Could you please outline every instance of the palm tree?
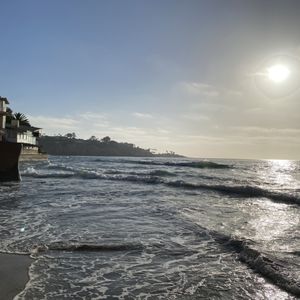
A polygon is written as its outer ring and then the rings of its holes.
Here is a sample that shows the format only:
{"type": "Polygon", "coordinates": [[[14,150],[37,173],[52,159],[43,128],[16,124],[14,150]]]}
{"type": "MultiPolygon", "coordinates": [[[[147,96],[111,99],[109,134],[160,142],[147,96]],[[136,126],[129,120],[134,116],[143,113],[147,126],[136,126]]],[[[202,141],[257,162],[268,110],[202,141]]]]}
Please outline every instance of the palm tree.
{"type": "Polygon", "coordinates": [[[19,121],[20,125],[29,126],[31,126],[29,121],[27,117],[22,113],[18,113],[20,112],[16,113],[15,113],[13,117],[14,117],[14,119],[19,121]]]}

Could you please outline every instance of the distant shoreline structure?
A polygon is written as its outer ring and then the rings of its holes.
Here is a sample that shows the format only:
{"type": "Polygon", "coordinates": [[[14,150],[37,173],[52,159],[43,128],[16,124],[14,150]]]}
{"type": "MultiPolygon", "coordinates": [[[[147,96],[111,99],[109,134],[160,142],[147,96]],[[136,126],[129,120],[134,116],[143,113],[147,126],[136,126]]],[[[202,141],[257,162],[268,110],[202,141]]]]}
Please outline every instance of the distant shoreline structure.
{"type": "Polygon", "coordinates": [[[24,160],[49,159],[45,153],[41,153],[38,141],[41,134],[41,128],[31,126],[26,116],[21,113],[15,113],[7,106],[10,104],[7,98],[0,96],[0,181],[20,181],[21,179],[19,172],[19,161],[24,160]]]}
{"type": "Polygon", "coordinates": [[[11,117],[11,113],[8,108],[9,102],[7,98],[0,96],[0,181],[20,181],[19,164],[19,159],[22,148],[22,144],[14,140],[10,139],[9,132],[7,131],[6,124],[7,118],[11,117]]]}
{"type": "Polygon", "coordinates": [[[170,157],[174,158],[178,157],[185,157],[172,151],[168,151],[165,153],[155,153],[149,149],[144,149],[134,145],[135,144],[117,142],[112,140],[107,136],[99,140],[93,136],[89,139],[85,140],[76,138],[76,136],[73,132],[73,134],[67,134],[64,136],[59,135],[57,136],[41,136],[39,140],[40,145],[42,150],[46,152],[50,155],[71,156],[118,156],[141,157],[170,157]]]}

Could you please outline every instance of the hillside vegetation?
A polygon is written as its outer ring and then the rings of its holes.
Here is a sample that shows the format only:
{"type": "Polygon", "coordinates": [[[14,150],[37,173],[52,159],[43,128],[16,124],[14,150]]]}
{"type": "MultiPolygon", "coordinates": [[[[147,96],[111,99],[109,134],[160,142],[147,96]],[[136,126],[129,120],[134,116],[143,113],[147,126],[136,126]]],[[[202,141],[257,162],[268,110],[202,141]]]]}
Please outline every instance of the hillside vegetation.
{"type": "Polygon", "coordinates": [[[147,157],[160,156],[175,157],[180,156],[173,152],[169,152],[161,154],[155,154],[149,149],[143,149],[134,145],[130,143],[122,143],[111,140],[108,136],[100,140],[93,136],[89,139],[86,140],[82,139],[77,139],[75,134],[68,134],[64,136],[42,136],[39,141],[39,143],[43,152],[46,152],[51,155],[65,155],[72,156],[70,155],[85,156],[126,156],[147,157]]]}

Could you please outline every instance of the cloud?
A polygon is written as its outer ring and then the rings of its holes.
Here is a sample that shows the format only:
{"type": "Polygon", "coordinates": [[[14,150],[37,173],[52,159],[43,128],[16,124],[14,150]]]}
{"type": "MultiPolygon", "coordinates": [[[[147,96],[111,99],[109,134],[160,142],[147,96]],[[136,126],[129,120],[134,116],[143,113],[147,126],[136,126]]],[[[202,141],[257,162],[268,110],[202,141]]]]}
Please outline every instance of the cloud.
{"type": "Polygon", "coordinates": [[[181,115],[181,118],[186,120],[195,122],[206,121],[210,120],[210,117],[206,115],[194,113],[187,113],[189,114],[185,114],[181,115]]]}
{"type": "Polygon", "coordinates": [[[219,90],[213,86],[205,83],[195,82],[181,82],[180,85],[181,89],[185,92],[191,95],[197,95],[204,96],[210,98],[218,97],[220,94],[219,90]]]}
{"type": "Polygon", "coordinates": [[[87,120],[104,120],[108,117],[107,116],[106,114],[102,114],[90,112],[86,112],[79,114],[79,117],[87,120]]]}
{"type": "Polygon", "coordinates": [[[184,81],[186,82],[181,82],[177,84],[177,86],[181,92],[185,93],[186,95],[193,96],[197,96],[205,98],[214,99],[222,99],[222,101],[232,99],[239,98],[243,96],[243,94],[241,91],[229,88],[222,87],[218,87],[210,84],[199,82],[190,82],[184,81]]]}
{"type": "Polygon", "coordinates": [[[265,127],[247,126],[233,126],[229,128],[236,131],[239,131],[245,133],[243,134],[256,135],[260,134],[267,135],[278,136],[282,137],[287,135],[292,136],[299,136],[300,134],[300,129],[292,128],[269,128],[265,127]]]}
{"type": "Polygon", "coordinates": [[[100,130],[106,129],[109,125],[109,123],[106,116],[94,113],[85,112],[87,113],[78,114],[70,116],[59,117],[45,116],[41,115],[39,116],[35,116],[29,115],[28,117],[30,121],[33,126],[41,127],[46,134],[65,134],[69,132],[76,132],[79,136],[86,137],[90,134],[94,134],[100,130]]]}
{"type": "MultiPolygon", "coordinates": [[[[224,120],[216,122],[214,115],[218,114],[218,110],[210,113],[204,113],[203,108],[201,113],[197,114],[197,110],[193,110],[179,113],[173,119],[160,116],[148,122],[144,113],[133,118],[133,113],[117,115],[99,114],[92,112],[83,112],[79,114],[67,115],[61,118],[54,116],[49,117],[41,116],[28,116],[33,126],[42,127],[45,134],[51,135],[60,133],[64,135],[69,132],[75,132],[78,137],[86,139],[93,135],[101,138],[108,135],[114,140],[121,142],[128,142],[144,148],[151,148],[161,152],[171,150],[184,155],[210,157],[223,157],[225,152],[225,157],[259,157],[256,150],[262,151],[261,157],[272,157],[285,158],[287,153],[291,153],[294,158],[299,157],[300,142],[299,138],[300,130],[289,125],[278,128],[259,126],[256,119],[254,126],[250,124],[243,125],[232,115],[233,122],[229,124],[224,120]]],[[[220,113],[224,114],[225,109],[219,109],[220,113]]]]}
{"type": "Polygon", "coordinates": [[[225,89],[224,92],[226,94],[229,96],[234,97],[239,97],[243,96],[243,93],[241,91],[229,89],[225,89]]]}
{"type": "Polygon", "coordinates": [[[122,115],[123,119],[116,116],[112,117],[107,114],[100,114],[89,112],[85,112],[69,116],[65,116],[61,118],[57,117],[41,116],[28,116],[30,121],[33,126],[41,127],[44,133],[48,135],[64,134],[71,132],[75,132],[78,137],[86,139],[93,135],[99,138],[109,135],[114,140],[121,142],[130,142],[144,148],[155,148],[162,152],[168,149],[172,150],[170,143],[172,139],[171,136],[172,133],[164,126],[159,125],[154,122],[146,122],[142,125],[136,120],[137,125],[130,116],[134,115],[140,119],[149,119],[154,117],[151,115],[140,113],[134,113],[127,115],[122,115]]]}
{"type": "Polygon", "coordinates": [[[157,128],[157,132],[161,134],[169,134],[170,132],[170,131],[165,129],[159,128],[157,128]]]}
{"type": "Polygon", "coordinates": [[[151,119],[154,117],[150,114],[143,113],[137,112],[133,112],[135,113],[131,114],[137,118],[146,119],[151,119]]]}
{"type": "Polygon", "coordinates": [[[146,131],[142,128],[137,127],[133,126],[121,126],[119,127],[113,127],[109,129],[109,132],[115,135],[120,135],[122,136],[131,138],[139,136],[143,136],[147,135],[146,131]]]}
{"type": "Polygon", "coordinates": [[[89,112],[85,112],[80,114],[76,117],[82,122],[84,119],[88,124],[89,122],[90,126],[100,128],[105,128],[109,127],[108,116],[107,114],[101,114],[89,112]]]}
{"type": "Polygon", "coordinates": [[[31,116],[29,115],[28,117],[32,125],[47,129],[59,129],[57,128],[64,130],[73,130],[77,128],[80,122],[76,119],[71,117],[66,117],[60,118],[56,117],[36,116],[31,116]]]}

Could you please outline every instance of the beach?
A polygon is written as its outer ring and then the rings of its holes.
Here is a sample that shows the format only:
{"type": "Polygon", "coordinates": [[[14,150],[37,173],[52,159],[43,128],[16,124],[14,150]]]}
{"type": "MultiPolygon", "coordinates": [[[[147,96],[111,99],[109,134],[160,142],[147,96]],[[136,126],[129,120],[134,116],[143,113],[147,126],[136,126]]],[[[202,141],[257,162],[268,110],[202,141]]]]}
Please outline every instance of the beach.
{"type": "Polygon", "coordinates": [[[27,255],[23,255],[7,254],[0,253],[0,300],[8,300],[12,299],[19,293],[23,290],[25,286],[29,279],[28,272],[29,267],[33,260],[27,255]]]}

